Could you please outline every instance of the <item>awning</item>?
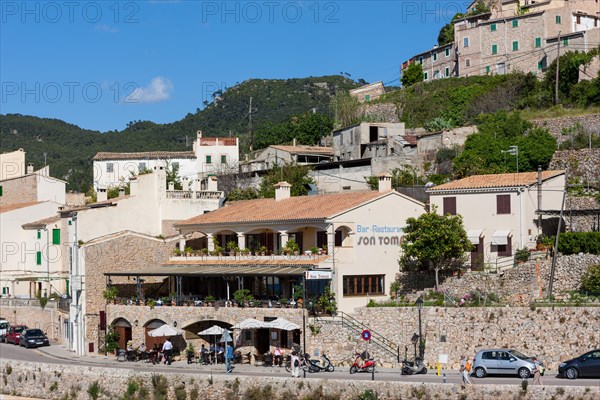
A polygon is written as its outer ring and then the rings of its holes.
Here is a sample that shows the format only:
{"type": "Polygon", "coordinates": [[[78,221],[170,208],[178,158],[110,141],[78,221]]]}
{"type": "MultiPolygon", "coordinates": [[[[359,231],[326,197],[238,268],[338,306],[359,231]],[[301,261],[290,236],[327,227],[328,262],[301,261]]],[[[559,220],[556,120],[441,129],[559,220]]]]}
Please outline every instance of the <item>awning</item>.
{"type": "Polygon", "coordinates": [[[283,265],[279,266],[275,265],[237,265],[233,266],[221,265],[203,265],[201,266],[169,266],[146,269],[139,269],[127,271],[117,271],[104,273],[105,276],[186,276],[190,277],[195,276],[262,276],[268,275],[277,276],[297,276],[304,275],[306,271],[314,266],[290,266],[283,265]]]}
{"type": "Polygon", "coordinates": [[[492,236],[492,243],[496,245],[507,245],[508,243],[508,238],[510,235],[510,231],[508,230],[498,230],[500,231],[495,231],[492,236]]]}
{"type": "Polygon", "coordinates": [[[475,230],[469,230],[467,233],[468,238],[472,244],[479,244],[481,235],[483,231],[482,229],[477,229],[475,230]]]}

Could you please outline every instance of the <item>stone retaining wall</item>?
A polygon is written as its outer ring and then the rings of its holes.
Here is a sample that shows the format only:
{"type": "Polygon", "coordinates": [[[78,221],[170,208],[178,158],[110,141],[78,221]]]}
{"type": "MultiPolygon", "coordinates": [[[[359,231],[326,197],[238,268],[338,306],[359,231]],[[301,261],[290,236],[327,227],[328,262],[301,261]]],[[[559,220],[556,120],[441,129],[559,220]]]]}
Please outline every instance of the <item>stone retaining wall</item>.
{"type": "MultiPolygon", "coordinates": [[[[565,202],[564,223],[566,231],[577,232],[581,232],[600,231],[600,215],[574,216],[567,210],[580,210],[584,209],[588,210],[593,209],[600,209],[600,202],[593,197],[577,197],[568,195],[565,202]]],[[[598,160],[598,165],[600,165],[600,160],[598,160]]]]}
{"type": "Polygon", "coordinates": [[[281,400],[301,399],[308,400],[358,400],[368,390],[373,392],[378,400],[407,399],[440,399],[457,400],[493,398],[497,400],[528,399],[571,399],[592,400],[598,397],[598,387],[571,386],[566,389],[561,387],[528,386],[524,392],[520,385],[473,385],[462,391],[457,384],[415,383],[392,381],[335,380],[323,379],[291,379],[287,377],[262,377],[209,375],[205,373],[186,374],[176,373],[155,374],[135,371],[131,369],[91,367],[20,362],[1,360],[2,379],[0,391],[5,394],[51,399],[66,398],[92,398],[88,391],[95,383],[98,393],[98,399],[123,399],[130,382],[135,382],[138,388],[132,395],[138,395],[142,389],[146,394],[145,398],[157,398],[151,381],[161,381],[169,400],[178,398],[212,400],[258,399],[281,400]]]}
{"type": "MultiPolygon", "coordinates": [[[[461,354],[475,355],[478,350],[486,348],[515,348],[531,356],[536,355],[546,362],[551,368],[556,369],[559,363],[591,349],[600,347],[600,307],[559,308],[549,307],[534,308],[526,307],[479,307],[475,308],[439,307],[425,307],[422,311],[422,325],[423,335],[426,340],[425,357],[429,365],[435,365],[440,354],[448,354],[451,368],[457,368],[461,354]]],[[[402,358],[404,351],[404,346],[408,346],[409,357],[413,351],[410,338],[419,331],[418,309],[414,307],[365,307],[356,309],[353,317],[370,327],[373,331],[399,345],[402,358]]],[[[311,353],[315,348],[324,351],[338,363],[345,363],[351,358],[355,348],[364,349],[364,342],[355,333],[337,324],[317,322],[320,332],[307,338],[311,353]]],[[[374,355],[383,362],[393,364],[395,358],[372,345],[374,355]]]]}
{"type": "Polygon", "coordinates": [[[572,116],[555,118],[539,119],[534,119],[530,121],[537,126],[547,128],[551,134],[558,138],[559,142],[564,139],[561,134],[563,129],[572,127],[579,123],[586,131],[600,133],[600,114],[588,114],[590,115],[572,116]]]}
{"type": "Polygon", "coordinates": [[[579,150],[559,150],[554,153],[548,168],[554,170],[566,170],[568,179],[575,177],[580,178],[580,181],[586,184],[588,183],[593,187],[599,187],[600,167],[600,149],[583,149],[579,150]]]}

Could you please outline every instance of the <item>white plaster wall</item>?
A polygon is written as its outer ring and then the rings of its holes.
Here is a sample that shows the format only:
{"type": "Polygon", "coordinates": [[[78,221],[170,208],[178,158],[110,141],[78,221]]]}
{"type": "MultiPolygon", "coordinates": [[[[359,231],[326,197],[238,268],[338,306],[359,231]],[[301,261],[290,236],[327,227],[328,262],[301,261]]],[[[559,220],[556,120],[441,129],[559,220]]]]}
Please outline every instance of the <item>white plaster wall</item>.
{"type": "MultiPolygon", "coordinates": [[[[118,186],[120,182],[127,183],[132,174],[139,175],[139,163],[145,163],[147,169],[153,170],[155,166],[166,161],[155,159],[131,159],[127,160],[94,161],[93,165],[94,171],[94,187],[96,191],[99,188],[106,188],[118,186]],[[107,172],[107,163],[113,163],[113,173],[107,172]]],[[[193,158],[166,159],[167,163],[179,162],[179,177],[187,176],[191,179],[195,178],[199,171],[197,167],[197,160],[193,158]]]]}
{"type": "MultiPolygon", "coordinates": [[[[0,261],[0,287],[8,286],[12,296],[25,296],[29,294],[29,282],[23,282],[16,284],[12,279],[16,276],[31,274],[38,275],[47,273],[46,252],[46,233],[42,231],[41,239],[37,239],[37,231],[23,230],[21,225],[56,215],[58,208],[61,204],[49,201],[18,209],[0,214],[0,244],[1,252],[0,261]],[[42,251],[42,265],[36,265],[36,251],[42,251]]],[[[51,271],[58,271],[61,267],[61,263],[56,246],[50,245],[50,249],[51,271]]],[[[52,239],[50,231],[50,244],[52,239]]]]}
{"type": "Polygon", "coordinates": [[[338,308],[345,312],[353,312],[355,307],[366,305],[369,297],[379,301],[389,297],[389,287],[399,269],[400,248],[399,241],[402,233],[394,232],[377,232],[374,227],[387,227],[400,229],[405,226],[407,217],[417,217],[425,211],[423,204],[394,192],[388,196],[381,198],[332,219],[334,229],[340,226],[345,226],[351,229],[351,234],[346,246],[335,249],[335,258],[330,262],[335,268],[333,286],[337,296],[338,308]],[[385,296],[343,296],[343,275],[380,275],[385,274],[385,296]],[[361,232],[358,231],[358,225],[361,225],[361,232]]]}
{"type": "MultiPolygon", "coordinates": [[[[466,231],[473,230],[483,230],[482,235],[484,239],[484,258],[485,262],[495,263],[498,254],[491,251],[492,236],[495,231],[510,230],[512,234],[512,254],[519,248],[534,246],[538,234],[535,211],[537,210],[537,186],[521,191],[482,192],[458,194],[442,194],[430,193],[430,202],[437,207],[438,213],[443,213],[443,197],[456,197],[456,213],[463,216],[464,227],[466,231]],[[511,194],[511,214],[496,215],[497,206],[496,196],[503,194],[511,194]]],[[[560,209],[562,200],[562,192],[565,182],[564,175],[543,182],[542,190],[543,194],[542,203],[542,209],[560,209]]]]}
{"type": "Polygon", "coordinates": [[[37,191],[38,201],[52,201],[61,204],[66,204],[66,184],[65,182],[42,175],[38,175],[37,178],[38,181],[37,186],[37,191]]]}
{"type": "Polygon", "coordinates": [[[220,145],[216,146],[198,146],[196,151],[197,157],[196,163],[197,173],[202,175],[213,174],[217,174],[223,172],[229,172],[234,171],[238,168],[239,162],[239,146],[229,146],[220,145]],[[227,162],[225,164],[221,163],[221,156],[225,154],[227,162]],[[211,163],[207,163],[206,156],[211,156],[211,163]]]}
{"type": "Polygon", "coordinates": [[[3,180],[18,177],[25,175],[26,170],[25,157],[25,151],[22,150],[24,149],[20,149],[12,152],[4,153],[0,154],[0,180],[3,180]]]}
{"type": "Polygon", "coordinates": [[[331,193],[335,193],[350,190],[354,191],[361,190],[368,190],[370,189],[364,177],[369,177],[372,175],[371,166],[367,165],[368,166],[351,167],[349,168],[339,167],[326,170],[311,170],[310,175],[315,181],[320,194],[331,193]],[[351,188],[345,189],[343,188],[348,186],[351,188]]]}

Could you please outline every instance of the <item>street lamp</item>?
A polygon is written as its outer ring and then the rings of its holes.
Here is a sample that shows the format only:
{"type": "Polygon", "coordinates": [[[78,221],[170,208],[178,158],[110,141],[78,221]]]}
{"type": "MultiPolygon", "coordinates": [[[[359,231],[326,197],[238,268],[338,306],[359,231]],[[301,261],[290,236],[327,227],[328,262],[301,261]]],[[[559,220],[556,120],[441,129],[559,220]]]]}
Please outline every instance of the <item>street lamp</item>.
{"type": "Polygon", "coordinates": [[[424,358],[423,340],[422,337],[422,326],[421,311],[423,307],[423,302],[424,304],[422,297],[419,297],[416,301],[415,303],[417,307],[418,311],[419,319],[419,357],[422,361],[424,358]]]}

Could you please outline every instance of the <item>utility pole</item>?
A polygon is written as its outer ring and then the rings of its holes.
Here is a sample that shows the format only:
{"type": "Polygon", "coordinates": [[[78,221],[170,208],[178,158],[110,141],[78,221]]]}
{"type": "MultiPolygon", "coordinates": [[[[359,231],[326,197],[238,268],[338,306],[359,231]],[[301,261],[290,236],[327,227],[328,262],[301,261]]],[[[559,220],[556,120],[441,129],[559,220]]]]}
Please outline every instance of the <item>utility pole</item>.
{"type": "Polygon", "coordinates": [[[250,98],[249,104],[248,119],[249,117],[248,128],[250,139],[250,152],[254,151],[253,150],[253,139],[252,120],[252,95],[250,98]]]}
{"type": "Polygon", "coordinates": [[[557,60],[556,67],[555,88],[555,105],[558,105],[560,100],[559,99],[559,78],[560,56],[560,38],[561,32],[559,31],[557,38],[557,60]]]}

